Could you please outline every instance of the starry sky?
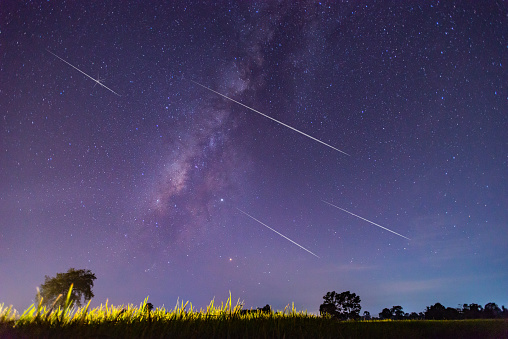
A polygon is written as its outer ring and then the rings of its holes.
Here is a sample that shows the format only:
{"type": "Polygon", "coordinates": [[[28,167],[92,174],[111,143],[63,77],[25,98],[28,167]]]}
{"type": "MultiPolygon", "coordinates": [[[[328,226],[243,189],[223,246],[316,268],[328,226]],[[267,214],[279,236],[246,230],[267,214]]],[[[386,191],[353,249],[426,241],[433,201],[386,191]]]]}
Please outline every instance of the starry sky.
{"type": "Polygon", "coordinates": [[[146,297],[156,306],[173,307],[178,298],[204,308],[211,300],[224,301],[231,294],[248,308],[269,305],[278,310],[293,302],[297,309],[316,313],[327,291],[351,291],[361,296],[362,311],[377,315],[383,308],[401,304],[406,312],[420,311],[437,302],[452,307],[465,303],[508,305],[508,132],[508,3],[504,1],[433,1],[368,1],[278,2],[140,1],[1,1],[0,15],[0,301],[21,311],[30,305],[45,275],[53,276],[72,267],[91,269],[96,275],[93,303],[138,304],[146,297]],[[207,89],[195,82],[241,103],[348,154],[341,153],[207,89]],[[328,204],[323,200],[404,236],[399,236],[328,204]]]}

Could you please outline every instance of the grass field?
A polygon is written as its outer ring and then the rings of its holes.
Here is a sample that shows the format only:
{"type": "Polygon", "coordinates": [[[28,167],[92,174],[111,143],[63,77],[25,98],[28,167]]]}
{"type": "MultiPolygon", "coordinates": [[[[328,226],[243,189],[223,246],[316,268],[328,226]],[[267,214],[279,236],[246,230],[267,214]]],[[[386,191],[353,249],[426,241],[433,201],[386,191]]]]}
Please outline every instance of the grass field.
{"type": "Polygon", "coordinates": [[[297,311],[293,308],[288,308],[283,311],[264,313],[260,312],[242,313],[240,304],[232,305],[230,298],[219,306],[212,301],[206,309],[196,310],[188,303],[177,304],[174,309],[169,310],[158,308],[148,312],[147,299],[137,307],[132,305],[115,307],[107,304],[91,309],[87,306],[81,308],[63,307],[54,309],[32,304],[23,314],[19,314],[11,308],[0,305],[0,338],[231,338],[508,338],[508,320],[488,320],[426,321],[422,320],[386,321],[347,321],[343,322],[297,311]]]}

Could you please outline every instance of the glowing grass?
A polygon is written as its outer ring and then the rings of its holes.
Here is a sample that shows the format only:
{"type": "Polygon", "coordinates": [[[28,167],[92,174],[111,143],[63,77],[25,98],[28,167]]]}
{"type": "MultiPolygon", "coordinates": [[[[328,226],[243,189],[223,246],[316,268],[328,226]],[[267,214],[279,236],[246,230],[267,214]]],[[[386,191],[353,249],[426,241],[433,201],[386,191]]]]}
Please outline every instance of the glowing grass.
{"type": "Polygon", "coordinates": [[[32,305],[20,315],[12,308],[0,304],[0,338],[36,337],[53,338],[96,338],[100,337],[109,338],[287,338],[444,338],[452,337],[469,338],[508,338],[508,320],[411,321],[351,321],[341,322],[328,317],[321,317],[296,310],[294,305],[286,307],[283,311],[271,312],[241,312],[242,304],[238,301],[233,307],[231,294],[226,302],[216,306],[214,299],[205,309],[196,310],[189,302],[178,301],[173,309],[167,310],[163,307],[150,309],[147,297],[138,307],[131,304],[124,306],[101,305],[90,310],[89,304],[81,308],[73,307],[69,301],[70,295],[68,293],[64,307],[44,307],[41,302],[32,305]]]}

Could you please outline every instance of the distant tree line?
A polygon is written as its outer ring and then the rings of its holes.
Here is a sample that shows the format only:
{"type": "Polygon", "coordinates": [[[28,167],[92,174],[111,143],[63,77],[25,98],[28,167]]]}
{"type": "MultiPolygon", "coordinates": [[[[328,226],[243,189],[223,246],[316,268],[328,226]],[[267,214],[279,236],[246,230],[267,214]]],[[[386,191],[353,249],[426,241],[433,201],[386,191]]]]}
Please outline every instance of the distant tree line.
{"type": "Polygon", "coordinates": [[[384,308],[379,314],[379,318],[371,317],[370,313],[366,311],[360,316],[361,305],[360,304],[360,297],[349,291],[343,292],[339,294],[334,291],[328,293],[323,297],[324,301],[320,306],[320,315],[336,318],[340,320],[355,320],[359,319],[366,320],[376,319],[407,320],[449,320],[472,319],[489,319],[508,318],[508,309],[503,306],[500,308],[497,304],[492,302],[488,303],[483,308],[481,305],[473,303],[469,304],[464,304],[458,308],[446,307],[439,303],[426,307],[426,311],[418,313],[414,312],[410,313],[405,313],[402,306],[397,305],[390,308],[384,308]]]}
{"type": "Polygon", "coordinates": [[[272,311],[271,306],[268,304],[264,306],[265,307],[254,309],[256,310],[251,309],[249,310],[245,309],[241,309],[240,312],[241,315],[250,314],[262,313],[266,314],[270,314],[272,311]]]}
{"type": "Polygon", "coordinates": [[[439,303],[426,307],[425,312],[415,313],[404,313],[402,306],[394,306],[389,309],[385,307],[379,315],[379,319],[391,319],[395,320],[412,319],[441,320],[479,319],[489,319],[508,318],[508,309],[503,306],[501,308],[495,303],[491,302],[482,307],[481,305],[473,303],[469,304],[464,304],[458,308],[446,307],[439,303]]]}

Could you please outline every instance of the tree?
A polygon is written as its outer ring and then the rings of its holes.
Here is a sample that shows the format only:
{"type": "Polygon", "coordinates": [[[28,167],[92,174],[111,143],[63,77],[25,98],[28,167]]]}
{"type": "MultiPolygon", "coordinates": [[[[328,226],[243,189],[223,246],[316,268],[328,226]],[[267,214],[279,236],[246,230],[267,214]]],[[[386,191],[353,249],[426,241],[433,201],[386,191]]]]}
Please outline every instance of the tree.
{"type": "Polygon", "coordinates": [[[267,304],[262,308],[258,308],[256,309],[262,313],[270,314],[272,311],[271,306],[268,304],[267,304]]]}
{"type": "Polygon", "coordinates": [[[417,314],[416,312],[412,312],[407,316],[406,317],[407,319],[414,320],[419,319],[423,319],[423,315],[421,314],[417,314]]]}
{"type": "Polygon", "coordinates": [[[353,319],[359,318],[359,313],[361,309],[360,302],[361,302],[360,297],[355,294],[348,291],[337,294],[334,290],[333,292],[329,292],[323,297],[324,303],[320,305],[320,312],[322,315],[327,314],[342,320],[353,319]]]}
{"type": "Polygon", "coordinates": [[[384,308],[380,314],[379,312],[379,317],[382,319],[391,319],[392,317],[392,313],[390,309],[386,308],[384,308]]]}
{"type": "Polygon", "coordinates": [[[322,305],[321,303],[319,310],[321,315],[323,316],[325,315],[336,316],[336,308],[334,304],[328,303],[330,304],[324,303],[322,305]]]}
{"type": "Polygon", "coordinates": [[[97,277],[89,270],[83,270],[85,269],[75,270],[74,268],[70,268],[66,273],[57,273],[56,277],[45,276],[45,282],[40,287],[40,293],[36,299],[42,298],[43,305],[49,306],[56,302],[55,306],[58,307],[63,305],[71,284],[73,284],[73,288],[71,294],[70,299],[77,307],[81,306],[81,299],[84,298],[84,302],[89,301],[94,295],[92,291],[93,281],[97,277]],[[61,293],[63,297],[57,299],[61,293]]]}
{"type": "Polygon", "coordinates": [[[425,315],[425,319],[441,320],[445,319],[445,313],[446,309],[442,304],[438,303],[436,303],[436,304],[426,308],[425,315]]]}
{"type": "Polygon", "coordinates": [[[508,309],[504,307],[506,306],[502,305],[501,317],[502,316],[504,318],[508,318],[508,309]]]}
{"type": "Polygon", "coordinates": [[[447,307],[444,314],[444,319],[449,320],[457,320],[461,318],[461,316],[460,309],[453,308],[451,307],[447,307]]]}
{"type": "Polygon", "coordinates": [[[462,311],[465,319],[477,319],[482,318],[483,314],[483,308],[481,305],[474,303],[470,303],[472,304],[465,304],[463,305],[463,309],[462,311]]]}
{"type": "Polygon", "coordinates": [[[498,318],[501,316],[502,312],[501,310],[496,303],[490,302],[492,303],[487,303],[484,308],[484,314],[485,318],[498,318]]]}
{"type": "Polygon", "coordinates": [[[403,306],[393,306],[390,310],[390,311],[392,315],[392,319],[400,320],[404,318],[403,306]]]}

